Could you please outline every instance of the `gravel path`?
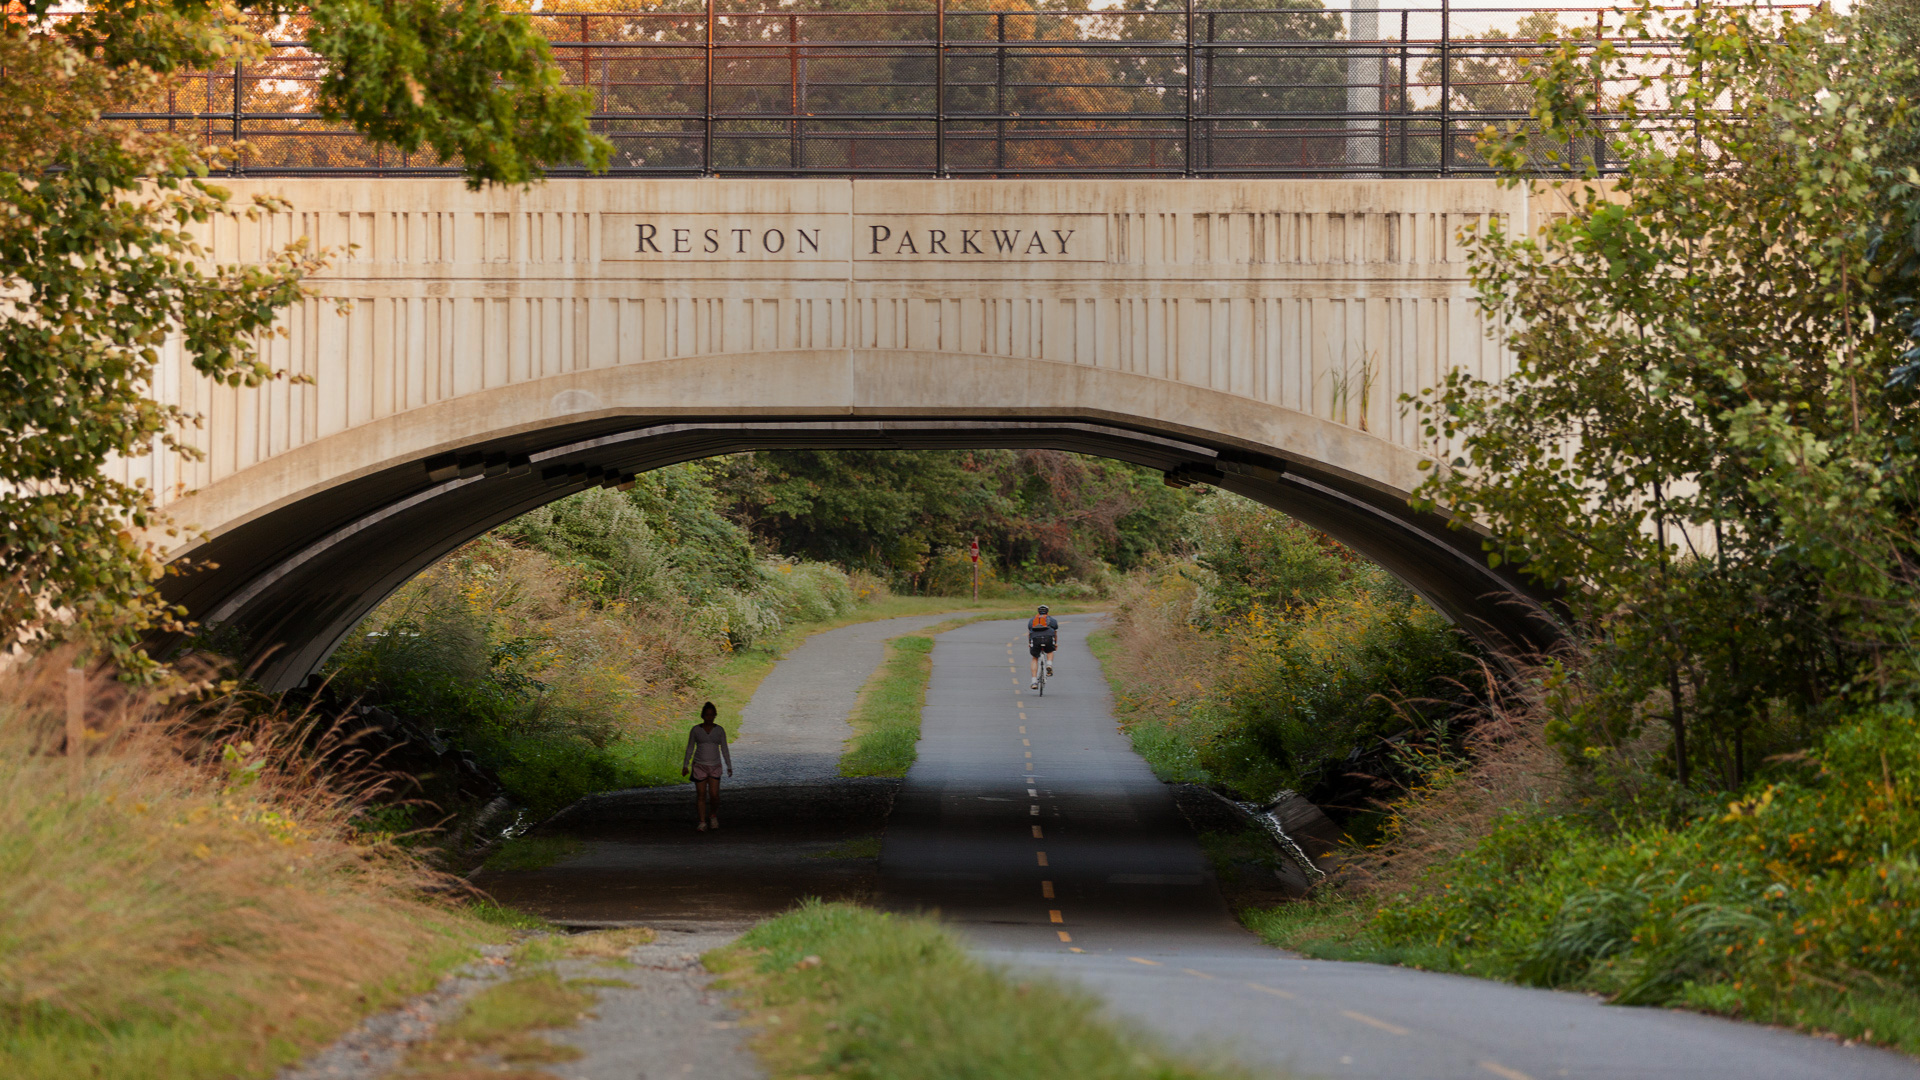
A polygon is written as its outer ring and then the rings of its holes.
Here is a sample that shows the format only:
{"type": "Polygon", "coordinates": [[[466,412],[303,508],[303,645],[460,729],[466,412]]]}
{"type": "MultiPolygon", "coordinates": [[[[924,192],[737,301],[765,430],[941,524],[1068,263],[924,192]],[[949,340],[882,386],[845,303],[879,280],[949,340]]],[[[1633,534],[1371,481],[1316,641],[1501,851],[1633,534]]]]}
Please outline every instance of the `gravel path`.
{"type": "MultiPolygon", "coordinates": [[[[542,1040],[576,1047],[583,1055],[575,1061],[540,1066],[536,1074],[564,1080],[653,1080],[693,1076],[708,1080],[758,1080],[765,1075],[738,1029],[737,1016],[710,985],[714,978],[700,963],[700,954],[733,941],[749,923],[714,923],[693,930],[662,930],[654,942],[631,949],[621,961],[565,959],[530,966],[553,968],[567,980],[586,980],[598,998],[590,1014],[573,1027],[535,1032],[542,1040]]],[[[431,1038],[440,1025],[456,1018],[467,999],[485,987],[529,969],[508,964],[508,947],[487,947],[480,959],[444,979],[434,991],[373,1017],[297,1066],[282,1071],[276,1080],[380,1080],[393,1074],[410,1047],[431,1038]]],[[[482,1075],[497,1064],[483,1058],[459,1075],[482,1075]]]]}
{"type": "Polygon", "coordinates": [[[762,682],[740,718],[732,747],[737,773],[724,784],[766,786],[813,782],[838,778],[838,763],[852,730],[848,720],[863,686],[884,659],[886,640],[950,620],[956,613],[939,613],[860,623],[815,634],[783,658],[762,682]]]}

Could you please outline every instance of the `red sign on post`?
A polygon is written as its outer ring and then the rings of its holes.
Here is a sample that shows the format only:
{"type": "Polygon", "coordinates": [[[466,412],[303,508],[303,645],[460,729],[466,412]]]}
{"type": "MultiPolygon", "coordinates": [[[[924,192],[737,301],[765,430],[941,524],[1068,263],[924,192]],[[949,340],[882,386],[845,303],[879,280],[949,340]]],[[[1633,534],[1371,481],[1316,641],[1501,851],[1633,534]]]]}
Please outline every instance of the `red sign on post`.
{"type": "Polygon", "coordinates": [[[979,560],[979,543],[977,538],[970,541],[970,560],[976,564],[979,560]]]}

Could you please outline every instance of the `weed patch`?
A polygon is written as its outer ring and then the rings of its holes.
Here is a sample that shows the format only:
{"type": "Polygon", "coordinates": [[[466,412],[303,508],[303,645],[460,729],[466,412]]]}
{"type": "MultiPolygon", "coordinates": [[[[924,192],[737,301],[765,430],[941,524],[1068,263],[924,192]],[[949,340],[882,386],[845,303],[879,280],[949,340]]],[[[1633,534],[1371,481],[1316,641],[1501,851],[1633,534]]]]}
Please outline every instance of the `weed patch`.
{"type": "MultiPolygon", "coordinates": [[[[523,974],[480,991],[468,1002],[458,1017],[409,1054],[400,1076],[406,1080],[463,1080],[470,1076],[500,1077],[504,1071],[491,1067],[486,1059],[496,1059],[511,1066],[561,1063],[581,1057],[579,1050],[540,1039],[534,1032],[573,1026],[594,1005],[594,995],[587,990],[569,985],[551,970],[523,974]]],[[[550,1080],[550,1073],[520,1070],[504,1073],[516,1080],[550,1080]]]]}
{"type": "Polygon", "coordinates": [[[529,938],[516,947],[513,957],[515,963],[541,963],[564,959],[623,960],[631,949],[651,943],[656,937],[655,931],[644,926],[575,934],[548,934],[529,938]]]}
{"type": "Polygon", "coordinates": [[[1121,1034],[1103,1020],[1093,999],[1040,980],[1016,981],[973,960],[932,920],[876,912],[851,905],[810,901],[791,913],[753,928],[736,944],[706,957],[760,1030],[754,1045],[776,1078],[846,1073],[881,1080],[1036,1080],[1063,1077],[1099,1077],[1111,1080],[1192,1080],[1221,1075],[1179,1063],[1121,1034]]]}

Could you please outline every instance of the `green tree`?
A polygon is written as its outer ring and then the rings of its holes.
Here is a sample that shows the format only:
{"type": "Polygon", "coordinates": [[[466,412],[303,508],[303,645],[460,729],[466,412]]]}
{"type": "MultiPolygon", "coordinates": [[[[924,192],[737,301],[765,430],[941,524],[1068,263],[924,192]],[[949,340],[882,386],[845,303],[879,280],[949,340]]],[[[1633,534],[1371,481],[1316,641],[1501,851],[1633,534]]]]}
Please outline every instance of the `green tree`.
{"type": "Polygon", "coordinates": [[[1611,44],[1564,43],[1539,63],[1533,122],[1485,141],[1488,158],[1521,176],[1534,146],[1604,139],[1627,170],[1617,185],[1565,185],[1572,212],[1529,237],[1494,221],[1472,241],[1472,271],[1484,311],[1513,348],[1515,374],[1493,384],[1457,371],[1415,403],[1444,461],[1421,494],[1490,529],[1489,556],[1568,587],[1572,610],[1593,649],[1591,707],[1559,734],[1589,758],[1634,735],[1651,714],[1670,725],[1673,772],[1680,785],[1738,787],[1764,756],[1802,749],[1813,733],[1886,683],[1886,658],[1913,653],[1916,400],[1912,387],[1887,379],[1909,343],[1887,328],[1913,325],[1914,176],[1888,157],[1914,130],[1908,100],[1887,91],[1889,74],[1911,79],[1911,59],[1876,67],[1852,62],[1888,43],[1824,10],[1774,20],[1748,9],[1706,8],[1665,16],[1643,5],[1618,39],[1649,30],[1679,44],[1669,62],[1616,104],[1627,118],[1611,132],[1597,129],[1594,89],[1626,71],[1629,60],[1611,44]]]}
{"type": "Polygon", "coordinates": [[[563,86],[541,39],[493,0],[448,5],[432,0],[322,0],[299,10],[277,3],[212,4],[198,0],[109,0],[72,11],[49,0],[22,0],[0,24],[0,262],[0,629],[9,645],[30,644],[79,630],[100,635],[127,661],[139,661],[132,644],[143,629],[172,620],[152,592],[167,524],[150,489],[109,479],[101,470],[111,459],[184,448],[176,436],[195,417],[153,400],[153,381],[164,350],[180,348],[198,373],[220,382],[250,386],[273,376],[257,349],[281,309],[299,297],[321,254],[296,243],[255,266],[214,266],[196,236],[213,217],[284,208],[271,198],[239,208],[207,176],[226,153],[133,125],[104,123],[101,114],[159,99],[168,78],[189,70],[222,71],[265,52],[265,30],[292,18],[324,65],[317,98],[326,117],[355,126],[371,142],[463,163],[470,184],[531,182],[546,162],[603,163],[605,144],[587,131],[585,97],[563,86]]]}
{"type": "Polygon", "coordinates": [[[872,570],[912,588],[936,551],[961,547],[974,537],[1022,580],[1046,580],[1063,575],[1096,581],[1109,563],[1124,570],[1182,543],[1182,518],[1194,495],[1165,487],[1159,472],[1114,461],[1048,450],[978,450],[974,451],[766,451],[729,459],[718,480],[733,511],[764,541],[784,553],[872,570]]]}

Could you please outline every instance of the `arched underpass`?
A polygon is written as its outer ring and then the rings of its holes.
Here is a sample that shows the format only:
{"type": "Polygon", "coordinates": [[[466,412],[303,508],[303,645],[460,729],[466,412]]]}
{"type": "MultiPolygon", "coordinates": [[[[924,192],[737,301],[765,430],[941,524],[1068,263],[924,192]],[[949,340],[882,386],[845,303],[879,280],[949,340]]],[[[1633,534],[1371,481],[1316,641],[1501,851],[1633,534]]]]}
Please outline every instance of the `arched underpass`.
{"type": "Polygon", "coordinates": [[[1486,568],[1478,534],[1449,529],[1440,515],[1413,512],[1399,492],[1385,492],[1280,456],[1157,434],[1108,422],[1067,419],[686,420],[645,423],[622,417],[568,424],[475,443],[460,452],[395,466],[281,507],[220,535],[194,552],[194,558],[214,565],[169,580],[168,596],[208,624],[238,628],[261,681],[271,689],[291,686],[313,670],[352,627],[401,584],[465,541],[548,502],[587,487],[618,484],[644,470],[723,453],[765,448],[1050,448],[1106,456],[1162,470],[1175,483],[1204,483],[1245,495],[1319,528],[1390,570],[1493,649],[1545,647],[1553,641],[1553,627],[1522,581],[1486,568]]]}

